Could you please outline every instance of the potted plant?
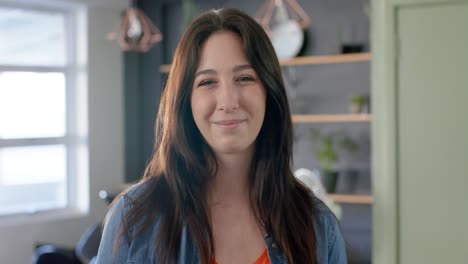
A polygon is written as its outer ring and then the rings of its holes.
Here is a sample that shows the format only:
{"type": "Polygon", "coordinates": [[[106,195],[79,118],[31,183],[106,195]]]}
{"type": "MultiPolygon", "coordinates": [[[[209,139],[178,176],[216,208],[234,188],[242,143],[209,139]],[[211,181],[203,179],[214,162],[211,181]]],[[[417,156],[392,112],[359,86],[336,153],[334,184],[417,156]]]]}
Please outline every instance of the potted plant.
{"type": "Polygon", "coordinates": [[[356,187],[358,180],[359,175],[359,171],[349,166],[347,159],[352,154],[359,150],[359,146],[351,137],[345,136],[339,142],[339,148],[344,151],[341,153],[343,154],[347,153],[349,155],[345,155],[341,162],[342,170],[340,173],[340,176],[337,182],[335,190],[338,193],[353,193],[356,187]]]}
{"type": "Polygon", "coordinates": [[[316,157],[319,164],[320,169],[321,173],[321,179],[327,192],[332,194],[335,190],[338,173],[335,169],[335,164],[338,160],[338,155],[334,147],[334,142],[336,135],[335,133],[324,134],[317,129],[312,129],[311,134],[312,138],[318,141],[319,145],[316,149],[316,157]]]}
{"type": "Polygon", "coordinates": [[[311,138],[319,144],[315,149],[316,158],[319,163],[319,166],[321,174],[321,179],[327,192],[331,194],[335,192],[338,175],[339,173],[336,169],[336,163],[339,159],[339,155],[338,150],[344,150],[350,152],[354,152],[358,149],[358,145],[349,137],[342,132],[335,132],[323,133],[318,129],[311,129],[311,138]]]}
{"type": "Polygon", "coordinates": [[[351,104],[351,112],[354,113],[364,113],[368,104],[369,100],[368,101],[368,96],[362,95],[355,95],[357,96],[353,96],[350,98],[351,104]]]}

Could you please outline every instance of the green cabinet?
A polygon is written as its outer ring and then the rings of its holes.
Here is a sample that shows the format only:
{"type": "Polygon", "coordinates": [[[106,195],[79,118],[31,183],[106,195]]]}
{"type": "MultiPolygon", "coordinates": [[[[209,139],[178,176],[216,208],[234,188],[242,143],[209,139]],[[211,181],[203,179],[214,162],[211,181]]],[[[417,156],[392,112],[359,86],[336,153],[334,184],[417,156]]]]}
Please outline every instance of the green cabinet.
{"type": "Polygon", "coordinates": [[[374,0],[373,4],[372,21],[373,64],[372,69],[372,92],[374,119],[372,124],[373,182],[374,199],[373,216],[373,263],[467,263],[468,255],[468,1],[429,0],[383,1],[374,0]]]}

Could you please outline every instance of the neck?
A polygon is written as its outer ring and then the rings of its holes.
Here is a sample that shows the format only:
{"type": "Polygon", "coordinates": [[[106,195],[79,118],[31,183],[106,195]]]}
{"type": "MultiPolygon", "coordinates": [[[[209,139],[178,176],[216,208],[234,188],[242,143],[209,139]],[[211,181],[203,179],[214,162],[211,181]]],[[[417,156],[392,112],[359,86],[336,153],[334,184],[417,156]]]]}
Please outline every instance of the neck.
{"type": "Polygon", "coordinates": [[[209,186],[208,199],[209,204],[214,205],[221,205],[228,206],[241,203],[244,204],[249,202],[249,177],[250,167],[253,155],[252,153],[247,154],[243,153],[227,154],[217,155],[218,171],[209,186]]]}

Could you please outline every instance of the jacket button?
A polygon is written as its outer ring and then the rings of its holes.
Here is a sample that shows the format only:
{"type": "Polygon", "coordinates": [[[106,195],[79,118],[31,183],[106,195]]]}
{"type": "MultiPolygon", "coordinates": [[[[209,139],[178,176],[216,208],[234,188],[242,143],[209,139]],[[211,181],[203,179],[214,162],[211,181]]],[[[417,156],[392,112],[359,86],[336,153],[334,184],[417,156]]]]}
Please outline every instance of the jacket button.
{"type": "Polygon", "coordinates": [[[277,247],[276,243],[272,243],[272,247],[274,248],[278,248],[277,247]]]}

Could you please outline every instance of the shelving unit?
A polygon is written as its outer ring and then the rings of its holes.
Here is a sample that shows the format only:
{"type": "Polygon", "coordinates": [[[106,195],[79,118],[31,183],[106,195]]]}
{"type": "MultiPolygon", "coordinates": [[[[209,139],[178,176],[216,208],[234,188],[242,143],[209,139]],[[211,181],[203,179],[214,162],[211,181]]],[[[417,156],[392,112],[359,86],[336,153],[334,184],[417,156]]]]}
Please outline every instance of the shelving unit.
{"type": "Polygon", "coordinates": [[[373,197],[370,195],[347,194],[329,194],[329,197],[338,203],[357,204],[365,204],[369,205],[373,204],[373,197]]]}
{"type": "MultiPolygon", "coordinates": [[[[363,62],[371,60],[371,53],[356,53],[354,54],[341,54],[337,55],[315,56],[306,56],[294,58],[293,59],[281,60],[280,63],[281,66],[309,65],[320,64],[345,63],[352,62],[363,62]]],[[[160,66],[160,73],[167,73],[170,71],[171,65],[169,64],[165,64],[160,66]]]]}
{"type": "Polygon", "coordinates": [[[163,73],[169,73],[171,66],[171,64],[164,64],[160,66],[160,72],[163,73]]]}
{"type": "MultiPolygon", "coordinates": [[[[317,65],[337,63],[363,62],[370,61],[372,57],[370,53],[360,53],[356,54],[348,54],[324,56],[315,56],[299,57],[280,61],[280,66],[298,66],[317,65]]],[[[292,119],[293,123],[368,123],[372,122],[373,118],[371,114],[345,114],[293,114],[292,119]]],[[[329,197],[338,203],[345,204],[350,204],[373,205],[373,198],[371,195],[355,194],[329,194],[329,197]]]]}
{"type": "Polygon", "coordinates": [[[355,53],[353,54],[341,54],[337,55],[317,56],[309,56],[297,57],[292,59],[282,60],[280,61],[280,65],[285,66],[303,65],[326,64],[336,63],[359,62],[371,61],[371,53],[355,53]]]}
{"type": "Polygon", "coordinates": [[[334,123],[357,122],[372,122],[372,115],[368,114],[322,114],[318,115],[308,114],[293,114],[292,119],[293,123],[334,123]]]}

